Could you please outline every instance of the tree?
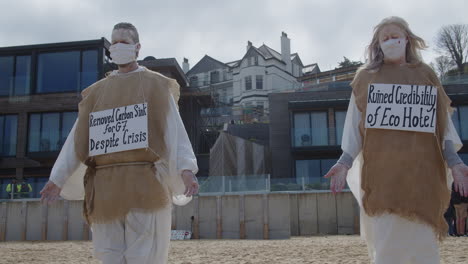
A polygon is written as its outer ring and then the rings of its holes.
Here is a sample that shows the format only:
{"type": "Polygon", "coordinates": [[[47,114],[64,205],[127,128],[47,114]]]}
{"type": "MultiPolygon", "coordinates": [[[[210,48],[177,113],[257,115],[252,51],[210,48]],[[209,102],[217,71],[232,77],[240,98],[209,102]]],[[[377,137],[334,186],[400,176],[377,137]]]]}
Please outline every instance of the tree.
{"type": "Polygon", "coordinates": [[[468,24],[453,24],[441,28],[436,37],[436,46],[439,53],[449,56],[456,65],[460,74],[464,72],[464,63],[466,62],[468,53],[468,24]]]}
{"type": "Polygon", "coordinates": [[[433,66],[434,71],[436,71],[439,76],[440,79],[443,80],[447,74],[455,65],[451,59],[452,58],[450,58],[446,56],[440,56],[436,58],[434,62],[431,63],[432,68],[433,66]]]}
{"type": "Polygon", "coordinates": [[[341,62],[339,62],[339,67],[337,68],[342,68],[355,66],[359,66],[363,64],[362,62],[358,61],[351,61],[346,57],[344,55],[344,60],[341,62]]]}

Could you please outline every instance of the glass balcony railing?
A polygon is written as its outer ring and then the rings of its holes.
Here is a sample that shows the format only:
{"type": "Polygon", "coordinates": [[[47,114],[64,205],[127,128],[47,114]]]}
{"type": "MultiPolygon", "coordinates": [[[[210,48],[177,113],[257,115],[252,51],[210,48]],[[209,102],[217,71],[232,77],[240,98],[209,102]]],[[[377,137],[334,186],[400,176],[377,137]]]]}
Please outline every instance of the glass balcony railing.
{"type": "MultiPolygon", "coordinates": [[[[231,195],[262,193],[289,192],[319,192],[328,191],[330,187],[330,180],[323,178],[323,175],[310,175],[309,177],[297,178],[271,178],[269,174],[263,174],[259,175],[216,176],[198,177],[200,186],[199,195],[231,195]]],[[[13,185],[9,182],[0,183],[0,200],[40,199],[40,191],[44,186],[47,181],[47,177],[27,184],[21,188],[21,184],[12,189],[13,185]]],[[[345,190],[350,189],[346,185],[345,190]]]]}
{"type": "MultiPolygon", "coordinates": [[[[227,176],[198,177],[200,188],[199,195],[218,195],[231,194],[254,193],[287,192],[305,192],[328,191],[330,187],[330,180],[322,177],[324,175],[310,175],[310,177],[298,178],[271,178],[269,174],[263,174],[261,175],[249,175],[227,176]]],[[[346,185],[345,189],[349,189],[346,185]]]]}
{"type": "Polygon", "coordinates": [[[205,116],[215,116],[228,115],[232,115],[232,107],[228,107],[230,106],[226,107],[210,108],[205,108],[201,109],[201,113],[200,113],[202,117],[205,116]]]}
{"type": "Polygon", "coordinates": [[[446,76],[442,79],[442,83],[443,85],[460,84],[468,84],[468,74],[463,74],[461,75],[452,75],[446,76]]]}

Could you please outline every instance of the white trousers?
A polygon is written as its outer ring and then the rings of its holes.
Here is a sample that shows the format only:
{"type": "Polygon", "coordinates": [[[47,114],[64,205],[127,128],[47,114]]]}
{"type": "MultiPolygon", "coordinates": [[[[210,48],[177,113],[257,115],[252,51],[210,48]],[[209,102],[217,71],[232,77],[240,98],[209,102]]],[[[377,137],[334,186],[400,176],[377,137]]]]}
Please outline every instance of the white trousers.
{"type": "Polygon", "coordinates": [[[368,247],[369,253],[372,263],[379,264],[440,264],[440,259],[438,241],[435,234],[431,228],[427,225],[410,221],[394,214],[387,214],[376,217],[370,217],[363,213],[361,215],[362,223],[361,228],[364,228],[364,234],[368,247]]]}
{"type": "Polygon", "coordinates": [[[170,204],[168,207],[151,213],[142,212],[136,208],[128,213],[125,219],[119,220],[104,224],[93,224],[91,228],[93,233],[93,242],[95,257],[105,264],[164,264],[167,262],[171,232],[171,212],[172,208],[170,204]]]}

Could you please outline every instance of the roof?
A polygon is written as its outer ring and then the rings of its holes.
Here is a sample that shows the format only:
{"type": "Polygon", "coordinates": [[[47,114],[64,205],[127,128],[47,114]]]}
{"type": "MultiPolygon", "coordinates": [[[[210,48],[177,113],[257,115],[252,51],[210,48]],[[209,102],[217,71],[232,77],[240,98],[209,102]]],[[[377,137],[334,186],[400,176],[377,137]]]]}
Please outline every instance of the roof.
{"type": "Polygon", "coordinates": [[[297,54],[299,53],[295,53],[291,54],[291,61],[292,61],[296,60],[299,64],[300,65],[303,67],[303,65],[302,60],[301,60],[299,55],[297,54]]]}
{"type": "Polygon", "coordinates": [[[53,50],[64,49],[90,47],[104,46],[107,50],[111,44],[106,38],[102,37],[103,38],[91,40],[77,41],[68,42],[50,43],[42,44],[24,45],[18,46],[0,47],[0,53],[6,54],[7,53],[21,52],[26,51],[39,49],[43,50],[47,50],[51,49],[53,50]]]}
{"type": "MultiPolygon", "coordinates": [[[[230,68],[238,67],[240,63],[249,53],[252,49],[262,56],[266,60],[271,59],[275,59],[283,63],[285,63],[282,58],[282,54],[277,51],[264,44],[258,48],[254,47],[253,45],[248,49],[246,53],[241,60],[237,60],[225,63],[217,60],[207,55],[206,55],[193,67],[187,72],[187,76],[210,71],[216,69],[229,67],[230,68]]],[[[296,53],[291,54],[291,60],[296,60],[300,63],[301,67],[303,64],[297,52],[296,53]]]]}
{"type": "Polygon", "coordinates": [[[200,73],[207,72],[208,72],[215,69],[224,68],[228,68],[229,66],[228,65],[213,58],[207,55],[205,55],[202,59],[189,70],[186,74],[187,76],[200,73]]]}
{"type": "Polygon", "coordinates": [[[234,61],[226,63],[226,65],[227,65],[232,68],[233,67],[234,67],[238,66],[241,60],[238,60],[234,61]]]}
{"type": "Polygon", "coordinates": [[[188,81],[186,76],[175,58],[170,58],[152,59],[151,57],[147,57],[143,60],[139,60],[138,63],[143,66],[147,67],[149,69],[160,72],[160,71],[164,69],[170,71],[181,87],[185,87],[184,88],[188,86],[188,81]]]}
{"type": "Polygon", "coordinates": [[[320,70],[317,63],[315,63],[313,64],[305,65],[303,69],[303,73],[306,74],[315,74],[320,72],[320,70]]]}
{"type": "Polygon", "coordinates": [[[265,58],[265,59],[269,59],[273,58],[283,62],[281,54],[273,49],[264,44],[257,49],[265,58]]]}
{"type": "Polygon", "coordinates": [[[352,73],[356,73],[360,66],[349,66],[351,67],[337,68],[332,70],[320,72],[309,72],[308,70],[307,74],[306,74],[299,78],[299,80],[304,81],[304,80],[320,78],[320,77],[336,75],[352,73]]]}

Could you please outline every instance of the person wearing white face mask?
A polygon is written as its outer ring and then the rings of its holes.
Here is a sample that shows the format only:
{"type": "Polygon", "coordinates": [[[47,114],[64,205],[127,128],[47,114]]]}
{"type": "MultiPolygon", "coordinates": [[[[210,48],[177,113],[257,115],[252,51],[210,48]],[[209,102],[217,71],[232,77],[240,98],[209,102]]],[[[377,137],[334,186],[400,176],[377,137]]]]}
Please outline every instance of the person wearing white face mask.
{"type": "Polygon", "coordinates": [[[331,179],[331,189],[333,193],[340,192],[347,182],[361,208],[361,236],[366,239],[371,263],[380,264],[408,263],[415,264],[435,264],[440,262],[438,240],[442,240],[448,231],[443,215],[449,203],[452,178],[455,186],[464,196],[468,196],[468,168],[456,153],[463,146],[451,120],[452,109],[451,103],[435,73],[429,66],[423,63],[419,51],[426,48],[425,42],[411,31],[406,21],[398,17],[390,17],[385,19],[375,27],[373,38],[367,50],[366,64],[359,70],[351,84],[353,89],[345,122],[342,143],[343,155],[324,177],[331,179]],[[397,100],[412,98],[429,98],[428,93],[421,93],[425,89],[429,91],[435,91],[431,98],[437,98],[433,102],[433,131],[427,132],[425,127],[417,124],[420,119],[409,116],[405,111],[402,116],[394,115],[401,120],[389,125],[388,117],[393,109],[402,109],[407,112],[425,108],[422,99],[414,100],[403,107],[395,106],[397,100]],[[369,112],[374,104],[390,112],[369,112]],[[400,126],[395,124],[408,117],[413,123],[400,126]],[[380,125],[373,128],[371,120],[379,116],[380,125]],[[408,92],[403,98],[399,92],[406,88],[408,92]],[[376,89],[380,96],[374,97],[376,89]]]}
{"type": "Polygon", "coordinates": [[[198,183],[195,175],[198,170],[196,158],[179,114],[177,106],[178,94],[171,94],[180,89],[176,81],[138,65],[137,58],[141,47],[137,30],[131,23],[118,23],[112,32],[111,58],[119,67],[105,78],[90,86],[82,92],[83,98],[79,105],[78,118],[67,139],[52,170],[49,181],[41,192],[41,200],[51,202],[61,197],[71,200],[84,199],[83,214],[92,230],[95,256],[105,264],[140,264],[167,263],[171,226],[171,201],[180,205],[187,203],[198,190],[198,183]]]}

